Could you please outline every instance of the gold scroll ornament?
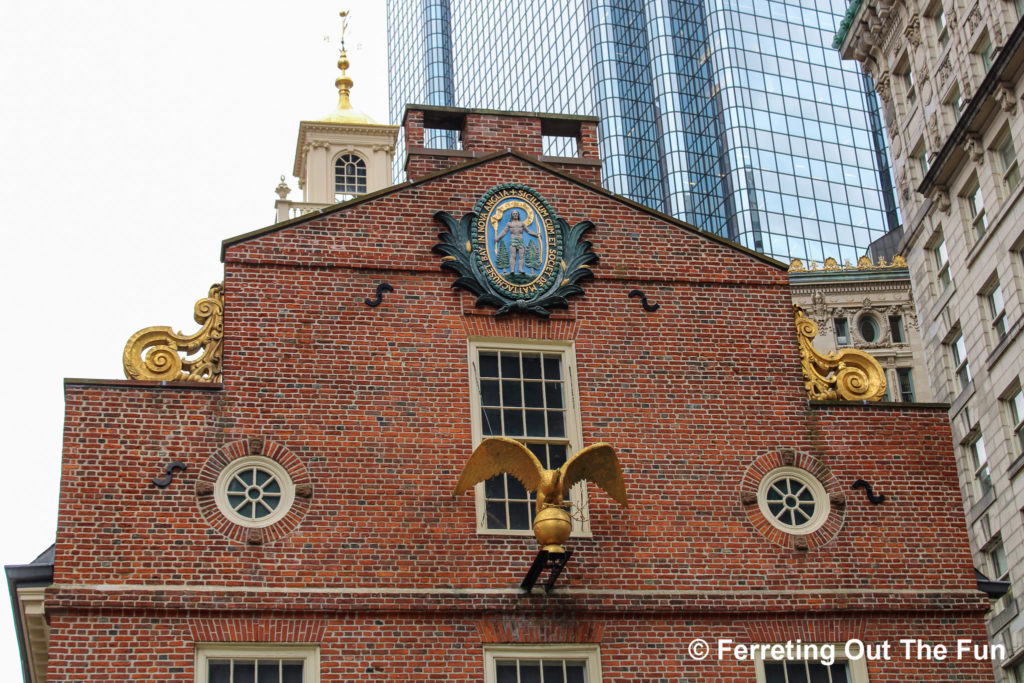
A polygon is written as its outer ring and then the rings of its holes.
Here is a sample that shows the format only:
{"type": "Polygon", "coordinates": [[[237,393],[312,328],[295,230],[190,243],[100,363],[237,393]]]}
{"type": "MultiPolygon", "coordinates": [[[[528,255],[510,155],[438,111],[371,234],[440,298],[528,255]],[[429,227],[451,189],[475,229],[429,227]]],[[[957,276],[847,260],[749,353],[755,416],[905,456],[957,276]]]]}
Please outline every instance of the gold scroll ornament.
{"type": "Polygon", "coordinates": [[[221,376],[223,321],[223,284],[217,283],[210,287],[208,298],[199,299],[195,305],[194,320],[203,327],[193,335],[184,335],[166,326],[154,326],[143,329],[131,336],[124,349],[123,364],[126,378],[136,380],[202,382],[220,382],[221,376]],[[203,352],[198,357],[188,358],[199,351],[203,352]]]}
{"type": "Polygon", "coordinates": [[[810,400],[879,401],[885,393],[886,387],[885,374],[879,362],[869,353],[856,349],[846,348],[839,351],[822,354],[815,349],[812,342],[818,333],[818,326],[814,321],[806,317],[801,306],[794,305],[795,320],[800,346],[802,368],[805,380],[805,387],[810,400]]]}

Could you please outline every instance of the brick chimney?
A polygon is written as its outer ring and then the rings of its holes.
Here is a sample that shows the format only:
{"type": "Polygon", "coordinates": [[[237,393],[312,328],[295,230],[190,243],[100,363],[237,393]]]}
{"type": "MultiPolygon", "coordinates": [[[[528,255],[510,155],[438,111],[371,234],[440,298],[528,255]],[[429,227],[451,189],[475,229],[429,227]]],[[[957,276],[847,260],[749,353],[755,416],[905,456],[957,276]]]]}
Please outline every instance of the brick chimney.
{"type": "Polygon", "coordinates": [[[410,180],[495,152],[510,150],[524,154],[588,182],[601,184],[601,163],[598,152],[597,133],[598,117],[455,108],[424,105],[407,105],[403,121],[406,151],[405,171],[410,180]],[[543,156],[543,141],[544,137],[565,138],[563,145],[575,151],[575,156],[543,156]],[[458,149],[425,148],[428,132],[450,131],[449,137],[458,149]]]}

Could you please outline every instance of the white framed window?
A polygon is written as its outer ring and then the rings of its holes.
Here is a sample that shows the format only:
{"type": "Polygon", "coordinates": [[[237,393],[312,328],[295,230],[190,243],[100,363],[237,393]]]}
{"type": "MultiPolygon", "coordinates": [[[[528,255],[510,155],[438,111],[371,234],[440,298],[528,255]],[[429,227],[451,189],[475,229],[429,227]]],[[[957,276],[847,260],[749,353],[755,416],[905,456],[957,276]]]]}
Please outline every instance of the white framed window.
{"type": "Polygon", "coordinates": [[[962,113],[963,101],[961,91],[958,84],[954,84],[950,90],[944,102],[952,124],[955,124],[959,119],[962,113]]]}
{"type": "Polygon", "coordinates": [[[973,228],[975,239],[980,239],[987,232],[988,221],[985,210],[981,186],[976,178],[970,183],[962,196],[968,212],[968,216],[973,228]]]}
{"type": "Polygon", "coordinates": [[[991,68],[993,63],[994,47],[991,40],[986,33],[979,42],[975,51],[978,56],[978,59],[982,68],[982,75],[986,74],[991,68]]]}
{"type": "Polygon", "coordinates": [[[954,374],[958,381],[959,387],[959,392],[965,390],[971,381],[971,377],[964,338],[962,332],[957,332],[956,336],[948,343],[953,363],[954,374]]]}
{"type": "Polygon", "coordinates": [[[283,466],[271,459],[263,456],[247,456],[232,461],[219,473],[214,490],[214,500],[221,513],[230,520],[240,525],[253,528],[267,527],[282,519],[289,511],[294,501],[295,488],[290,476],[283,466]]]}
{"type": "Polygon", "coordinates": [[[912,368],[906,367],[896,369],[901,402],[915,402],[915,395],[912,374],[912,368]]]}
{"type": "Polygon", "coordinates": [[[975,502],[984,497],[992,488],[989,466],[987,459],[987,453],[983,437],[979,432],[976,437],[967,447],[973,472],[975,502]]]}
{"type": "Polygon", "coordinates": [[[335,201],[346,201],[358,195],[367,193],[367,169],[366,162],[358,155],[350,153],[340,155],[335,162],[335,201]]]}
{"type": "Polygon", "coordinates": [[[1007,130],[997,142],[995,150],[1001,164],[1003,176],[1003,182],[1007,192],[1011,192],[1017,187],[1020,182],[1021,176],[1013,139],[1007,130]]]}
{"type": "Polygon", "coordinates": [[[756,668],[756,683],[869,683],[866,661],[866,656],[856,660],[844,660],[844,644],[800,644],[806,648],[805,652],[816,652],[818,659],[780,661],[764,658],[760,647],[754,651],[754,660],[756,668]],[[823,652],[835,653],[832,657],[826,656],[823,652]],[[830,664],[823,663],[832,660],[830,664]]]}
{"type": "Polygon", "coordinates": [[[927,148],[922,137],[917,144],[911,153],[911,157],[919,175],[917,180],[922,180],[927,175],[929,168],[927,148]]]}
{"type": "MultiPolygon", "coordinates": [[[[473,338],[469,340],[470,386],[473,443],[475,448],[484,437],[503,436],[517,439],[529,448],[547,469],[557,469],[582,448],[582,430],[578,405],[574,345],[570,342],[495,340],[473,338]]],[[[513,477],[503,473],[477,485],[475,491],[478,533],[531,535],[535,510],[535,495],[529,492],[513,477]]],[[[570,490],[568,501],[573,507],[573,535],[589,535],[585,482],[581,482],[570,490]]]]}
{"type": "Polygon", "coordinates": [[[1024,394],[1019,386],[1006,400],[1008,410],[1015,443],[1014,446],[1018,454],[1024,454],[1024,394]]]}
{"type": "Polygon", "coordinates": [[[200,644],[196,646],[195,683],[320,683],[319,646],[304,644],[279,644],[275,643],[245,644],[217,643],[213,644],[200,644]]]}
{"type": "MultiPolygon", "coordinates": [[[[985,550],[991,579],[999,581],[1011,581],[1006,554],[1001,538],[996,538],[985,550]]],[[[991,608],[994,614],[999,613],[1013,602],[1012,589],[1003,596],[997,600],[993,601],[991,608]]]]}
{"type": "Polygon", "coordinates": [[[598,645],[555,644],[545,645],[511,646],[484,646],[484,683],[597,683],[601,682],[600,654],[598,645]]]}
{"type": "Polygon", "coordinates": [[[1006,324],[1006,320],[1005,303],[999,282],[996,279],[983,293],[988,311],[989,320],[992,328],[993,340],[995,344],[1000,343],[1006,336],[1007,331],[1006,324]]]}
{"type": "Polygon", "coordinates": [[[788,533],[809,535],[827,522],[830,507],[827,493],[823,484],[809,472],[800,468],[785,465],[768,472],[759,483],[757,494],[759,508],[767,521],[777,528],[788,533]]]}
{"type": "Polygon", "coordinates": [[[916,85],[911,65],[910,67],[909,59],[905,59],[902,69],[900,74],[907,103],[909,107],[915,106],[917,100],[916,85]]]}
{"type": "Polygon", "coordinates": [[[940,292],[944,291],[949,286],[951,282],[949,258],[943,236],[940,232],[930,249],[936,270],[936,278],[940,292]]]}

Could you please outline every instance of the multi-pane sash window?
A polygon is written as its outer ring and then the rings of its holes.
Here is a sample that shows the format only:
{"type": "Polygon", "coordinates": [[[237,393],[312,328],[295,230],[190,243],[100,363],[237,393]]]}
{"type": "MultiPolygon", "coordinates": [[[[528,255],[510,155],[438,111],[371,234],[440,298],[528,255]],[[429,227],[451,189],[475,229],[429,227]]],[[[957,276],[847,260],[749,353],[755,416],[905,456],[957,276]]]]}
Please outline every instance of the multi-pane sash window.
{"type": "Polygon", "coordinates": [[[837,345],[842,346],[849,345],[850,343],[849,327],[847,318],[834,318],[834,325],[837,345]]]}
{"type": "Polygon", "coordinates": [[[303,662],[299,660],[261,659],[209,659],[208,664],[208,683],[303,683],[303,662]]]}
{"type": "Polygon", "coordinates": [[[946,18],[942,7],[940,4],[935,15],[933,15],[933,22],[935,26],[938,42],[941,47],[945,47],[949,42],[949,31],[946,18]]]}
{"type": "Polygon", "coordinates": [[[952,90],[946,102],[947,105],[952,115],[952,120],[955,122],[960,119],[963,102],[961,92],[958,86],[955,85],[952,90]]]}
{"type": "Polygon", "coordinates": [[[905,333],[902,316],[896,315],[898,316],[889,316],[888,321],[889,319],[890,334],[892,342],[898,344],[906,342],[906,338],[905,333]]]}
{"type": "Polygon", "coordinates": [[[908,65],[905,72],[902,75],[908,105],[913,106],[916,102],[916,88],[912,68],[908,65]]]}
{"type": "Polygon", "coordinates": [[[852,683],[847,662],[843,661],[835,662],[830,666],[814,661],[790,661],[786,662],[764,662],[764,683],[852,683]]]}
{"type": "Polygon", "coordinates": [[[996,339],[996,343],[1000,342],[1006,337],[1006,323],[1005,304],[999,283],[997,281],[986,295],[993,330],[996,339]]]}
{"type": "Polygon", "coordinates": [[[896,369],[900,393],[900,400],[904,402],[915,402],[914,388],[911,368],[898,368],[896,369]]]}
{"type": "Polygon", "coordinates": [[[961,392],[966,389],[971,380],[971,376],[966,351],[965,341],[962,333],[958,333],[955,339],[950,343],[950,347],[954,365],[954,372],[959,382],[961,392]]]}
{"type": "Polygon", "coordinates": [[[599,648],[594,645],[563,644],[525,646],[509,645],[484,646],[484,683],[599,683],[601,679],[599,648]]]}
{"type": "Polygon", "coordinates": [[[978,50],[978,54],[984,71],[986,73],[991,69],[993,62],[993,45],[990,38],[986,37],[978,50]]]}
{"type": "Polygon", "coordinates": [[[367,193],[367,169],[365,161],[360,157],[354,154],[343,154],[335,161],[335,201],[345,201],[357,195],[367,193]]]}
{"type": "MultiPolygon", "coordinates": [[[[578,418],[573,408],[575,393],[570,378],[570,350],[563,347],[528,347],[508,345],[489,348],[481,342],[472,344],[476,423],[478,440],[491,436],[504,436],[517,439],[531,450],[546,469],[557,469],[579,449],[578,418]]],[[[535,508],[535,496],[513,477],[503,473],[488,480],[478,487],[478,512],[481,517],[480,530],[495,531],[531,530],[535,508]]],[[[573,504],[582,505],[582,487],[575,487],[569,499],[573,504]]]]}
{"type": "Polygon", "coordinates": [[[198,645],[196,660],[196,683],[316,683],[320,682],[318,646],[311,645],[276,644],[220,644],[198,645]]]}
{"type": "Polygon", "coordinates": [[[1015,446],[1018,453],[1024,454],[1024,394],[1019,387],[1014,394],[1007,401],[1013,430],[1015,439],[1015,446]]]}
{"type": "MultiPolygon", "coordinates": [[[[1003,544],[1001,540],[996,540],[987,551],[990,567],[992,574],[991,578],[1000,581],[1011,581],[1007,561],[1003,544]]],[[[993,603],[992,608],[996,613],[1000,612],[1013,601],[1012,590],[1006,593],[1003,597],[993,603]]]]}
{"type": "Polygon", "coordinates": [[[586,673],[586,662],[561,659],[528,660],[508,659],[495,661],[496,683],[583,683],[587,682],[586,673]]]}
{"type": "Polygon", "coordinates": [[[997,152],[1001,162],[1003,170],[1003,177],[1004,183],[1008,191],[1012,191],[1016,188],[1020,181],[1020,172],[1015,149],[1012,137],[1007,133],[1004,139],[997,148],[997,152]]]}
{"type": "Polygon", "coordinates": [[[980,185],[975,181],[972,187],[965,196],[968,209],[976,238],[983,237],[987,229],[987,219],[984,206],[982,193],[980,185]]]}
{"type": "Polygon", "coordinates": [[[979,435],[977,439],[968,446],[974,471],[974,477],[976,484],[976,495],[979,500],[983,497],[991,490],[992,486],[989,466],[987,460],[987,454],[983,438],[979,435]]]}
{"type": "Polygon", "coordinates": [[[936,267],[937,279],[940,289],[944,291],[951,281],[948,253],[943,238],[939,237],[937,244],[931,249],[936,267]]]}

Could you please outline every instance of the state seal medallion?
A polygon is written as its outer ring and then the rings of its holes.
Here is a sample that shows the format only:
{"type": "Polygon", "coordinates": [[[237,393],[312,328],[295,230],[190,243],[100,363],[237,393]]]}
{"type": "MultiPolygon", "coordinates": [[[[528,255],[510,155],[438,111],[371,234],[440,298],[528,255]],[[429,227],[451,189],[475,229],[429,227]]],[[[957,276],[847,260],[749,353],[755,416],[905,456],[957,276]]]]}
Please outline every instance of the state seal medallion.
{"type": "Polygon", "coordinates": [[[441,266],[456,271],[460,276],[452,286],[468,289],[477,295],[477,306],[490,304],[498,307],[497,316],[513,312],[527,312],[548,318],[551,309],[568,307],[567,297],[584,293],[576,282],[592,275],[589,266],[599,258],[590,250],[591,244],[581,240],[582,234],[594,226],[589,220],[571,227],[560,217],[540,194],[522,184],[503,184],[488,190],[477,202],[473,210],[458,221],[445,211],[434,215],[449,228],[439,235],[440,242],[432,249],[443,256],[441,266]]]}

